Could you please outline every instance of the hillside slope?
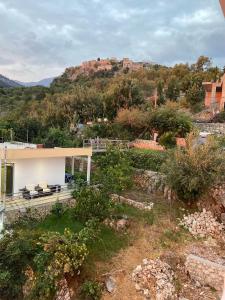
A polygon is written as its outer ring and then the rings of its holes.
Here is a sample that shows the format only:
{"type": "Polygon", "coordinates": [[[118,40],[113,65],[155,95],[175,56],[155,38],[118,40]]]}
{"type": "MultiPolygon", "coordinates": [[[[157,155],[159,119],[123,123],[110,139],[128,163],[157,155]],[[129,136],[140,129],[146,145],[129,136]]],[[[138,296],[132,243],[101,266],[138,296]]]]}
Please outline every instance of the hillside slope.
{"type": "Polygon", "coordinates": [[[41,86],[45,87],[49,87],[55,78],[56,77],[52,77],[50,78],[46,78],[36,82],[24,82],[16,81],[23,86],[28,87],[41,86]]]}
{"type": "Polygon", "coordinates": [[[8,88],[15,87],[19,87],[22,86],[18,83],[12,80],[11,80],[4,76],[0,74],[0,88],[8,88]]]}

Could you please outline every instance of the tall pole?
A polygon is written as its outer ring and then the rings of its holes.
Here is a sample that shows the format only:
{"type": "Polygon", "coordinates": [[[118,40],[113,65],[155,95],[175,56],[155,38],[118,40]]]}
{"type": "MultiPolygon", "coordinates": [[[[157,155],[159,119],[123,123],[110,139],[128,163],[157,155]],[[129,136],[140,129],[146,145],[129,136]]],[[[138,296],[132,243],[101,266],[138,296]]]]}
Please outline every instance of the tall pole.
{"type": "Polygon", "coordinates": [[[90,185],[91,170],[91,156],[88,156],[87,169],[87,184],[90,185]]]}
{"type": "Polygon", "coordinates": [[[13,137],[13,130],[14,129],[10,128],[10,137],[12,143],[13,137]]]}
{"type": "MultiPolygon", "coordinates": [[[[4,229],[4,219],[5,215],[6,199],[6,181],[7,163],[7,147],[5,147],[4,150],[4,184],[3,199],[0,199],[4,201],[3,202],[1,206],[0,204],[0,239],[3,235],[2,234],[2,232],[4,229]]],[[[0,172],[2,172],[2,164],[0,163],[0,172]]],[[[2,195],[2,189],[0,186],[0,195],[2,195]]],[[[0,160],[1,163],[2,160],[0,160]]],[[[0,178],[1,180],[1,176],[0,178]]]]}
{"type": "Polygon", "coordinates": [[[7,188],[6,190],[7,186],[6,188],[7,178],[7,146],[5,146],[4,151],[4,186],[3,201],[3,206],[5,210],[6,198],[6,194],[7,188]]]}

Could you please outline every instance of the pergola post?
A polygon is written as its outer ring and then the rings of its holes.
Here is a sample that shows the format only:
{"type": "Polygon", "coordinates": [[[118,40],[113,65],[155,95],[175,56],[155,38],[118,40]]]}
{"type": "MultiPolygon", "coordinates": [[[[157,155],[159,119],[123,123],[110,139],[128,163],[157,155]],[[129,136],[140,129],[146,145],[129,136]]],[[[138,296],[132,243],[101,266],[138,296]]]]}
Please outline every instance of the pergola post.
{"type": "Polygon", "coordinates": [[[71,172],[74,177],[74,155],[72,158],[72,161],[71,172]]]}
{"type": "Polygon", "coordinates": [[[90,185],[90,181],[91,171],[91,156],[88,156],[87,167],[87,184],[90,185]]]}
{"type": "Polygon", "coordinates": [[[0,158],[0,202],[2,202],[2,161],[0,158]]]}

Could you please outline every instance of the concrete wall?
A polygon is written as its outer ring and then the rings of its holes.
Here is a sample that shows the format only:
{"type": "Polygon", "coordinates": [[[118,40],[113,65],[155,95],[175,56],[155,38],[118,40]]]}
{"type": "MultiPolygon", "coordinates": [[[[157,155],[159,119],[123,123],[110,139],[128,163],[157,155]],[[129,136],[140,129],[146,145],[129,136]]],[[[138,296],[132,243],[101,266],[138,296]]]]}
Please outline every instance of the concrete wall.
{"type": "Polygon", "coordinates": [[[41,182],[45,181],[49,184],[56,184],[65,185],[65,158],[41,158],[39,159],[20,159],[12,161],[14,164],[14,193],[18,193],[20,188],[24,188],[28,184],[37,184],[41,182]]]}

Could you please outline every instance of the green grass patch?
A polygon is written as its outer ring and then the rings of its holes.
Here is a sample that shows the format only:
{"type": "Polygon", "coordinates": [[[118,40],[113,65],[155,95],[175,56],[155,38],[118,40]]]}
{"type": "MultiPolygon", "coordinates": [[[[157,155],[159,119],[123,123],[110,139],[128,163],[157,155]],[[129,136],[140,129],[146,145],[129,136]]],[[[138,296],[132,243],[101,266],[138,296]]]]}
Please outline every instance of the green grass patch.
{"type": "Polygon", "coordinates": [[[178,230],[168,229],[165,230],[162,234],[159,239],[159,243],[162,249],[163,248],[172,248],[174,244],[185,244],[185,242],[193,240],[193,238],[189,233],[188,231],[183,228],[179,228],[178,230]]]}
{"type": "MultiPolygon", "coordinates": [[[[93,242],[89,246],[89,251],[90,253],[88,261],[94,260],[95,261],[104,261],[110,258],[118,252],[122,248],[126,247],[129,242],[129,234],[121,234],[110,228],[104,225],[100,225],[100,233],[98,238],[93,242]]],[[[55,231],[63,233],[65,228],[69,228],[72,232],[79,232],[85,225],[75,219],[72,209],[68,209],[61,217],[57,217],[52,214],[46,217],[43,221],[38,224],[37,229],[45,231],[55,231]]]]}
{"type": "Polygon", "coordinates": [[[154,221],[154,214],[153,210],[151,211],[144,211],[123,203],[119,203],[121,204],[117,204],[115,210],[115,215],[117,216],[121,216],[125,215],[132,219],[145,223],[146,223],[149,225],[153,225],[154,221]]]}
{"type": "Polygon", "coordinates": [[[149,170],[155,171],[159,171],[161,167],[162,164],[164,163],[168,156],[168,152],[166,151],[160,151],[141,149],[132,149],[126,152],[131,161],[133,167],[135,168],[149,170]]]}

